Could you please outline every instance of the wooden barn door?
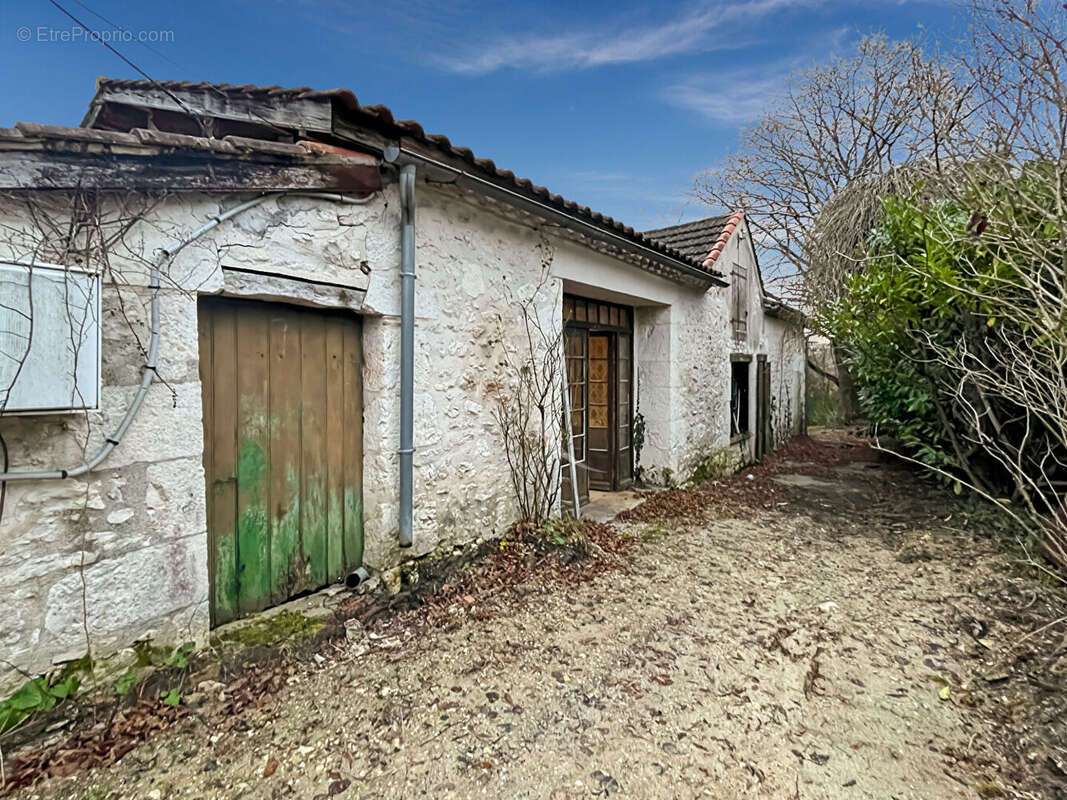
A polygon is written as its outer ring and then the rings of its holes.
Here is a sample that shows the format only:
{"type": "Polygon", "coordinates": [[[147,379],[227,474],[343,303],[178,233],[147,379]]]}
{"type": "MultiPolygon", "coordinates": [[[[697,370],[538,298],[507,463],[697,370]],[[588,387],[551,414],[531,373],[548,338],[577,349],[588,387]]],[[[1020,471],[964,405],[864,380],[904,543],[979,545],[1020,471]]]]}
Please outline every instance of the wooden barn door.
{"type": "Polygon", "coordinates": [[[357,317],[278,304],[205,297],[200,301],[199,346],[203,404],[212,622],[216,625],[263,609],[338,580],[361,564],[363,544],[361,328],[357,317]]]}

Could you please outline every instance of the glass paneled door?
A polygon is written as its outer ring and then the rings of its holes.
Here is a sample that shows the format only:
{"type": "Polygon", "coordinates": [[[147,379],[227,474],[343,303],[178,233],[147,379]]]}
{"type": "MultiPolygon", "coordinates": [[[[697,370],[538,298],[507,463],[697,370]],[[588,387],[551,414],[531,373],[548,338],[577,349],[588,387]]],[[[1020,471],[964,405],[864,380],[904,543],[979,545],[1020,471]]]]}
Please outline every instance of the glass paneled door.
{"type": "MultiPolygon", "coordinates": [[[[585,503],[589,488],[605,491],[625,489],[633,482],[633,457],[632,436],[633,408],[632,309],[605,302],[564,296],[565,345],[572,410],[572,426],[575,436],[575,459],[578,469],[579,497],[585,503]]],[[[566,464],[563,476],[565,502],[569,502],[571,479],[566,464]]]]}
{"type": "Polygon", "coordinates": [[[611,355],[613,333],[589,333],[589,354],[588,429],[589,451],[587,463],[590,487],[599,490],[609,490],[613,489],[612,468],[613,457],[612,443],[615,415],[611,386],[612,382],[611,355]]]}

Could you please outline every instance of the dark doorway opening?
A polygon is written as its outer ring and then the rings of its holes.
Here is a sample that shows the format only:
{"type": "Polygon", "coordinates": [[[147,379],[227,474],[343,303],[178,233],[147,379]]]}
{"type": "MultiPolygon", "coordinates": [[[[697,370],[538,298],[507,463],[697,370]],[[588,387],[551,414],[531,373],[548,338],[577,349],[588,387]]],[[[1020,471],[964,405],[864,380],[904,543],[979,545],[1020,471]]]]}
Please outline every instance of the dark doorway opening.
{"type": "Polygon", "coordinates": [[[731,438],[749,434],[749,423],[749,363],[745,361],[733,360],[731,364],[731,385],[730,404],[731,438]]]}

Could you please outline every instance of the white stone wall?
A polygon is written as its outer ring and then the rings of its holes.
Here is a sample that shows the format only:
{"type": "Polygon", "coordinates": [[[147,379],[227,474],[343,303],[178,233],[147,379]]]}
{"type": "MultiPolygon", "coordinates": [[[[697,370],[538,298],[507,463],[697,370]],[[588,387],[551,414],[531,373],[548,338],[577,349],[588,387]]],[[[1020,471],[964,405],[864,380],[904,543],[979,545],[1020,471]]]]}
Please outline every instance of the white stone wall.
{"type": "MultiPolygon", "coordinates": [[[[366,301],[366,308],[383,316],[364,320],[365,395],[364,494],[367,563],[380,567],[397,563],[402,557],[498,535],[517,517],[509,476],[494,417],[493,385],[507,377],[499,366],[506,349],[516,356],[524,345],[517,302],[532,297],[545,329],[558,332],[562,317],[562,293],[549,271],[555,248],[532,227],[488,211],[456,193],[419,186],[416,225],[416,352],[414,376],[414,547],[406,554],[397,547],[399,402],[399,250],[376,267],[366,301]]],[[[398,244],[398,227],[389,224],[380,233],[398,244]]]]}
{"type": "MultiPolygon", "coordinates": [[[[0,687],[6,690],[23,679],[15,668],[34,674],[50,669],[54,664],[84,655],[90,641],[94,653],[107,654],[149,635],[168,642],[202,638],[207,628],[207,552],[195,293],[180,290],[169,280],[161,293],[160,380],[149,391],[141,411],[122,444],[100,468],[85,476],[60,481],[10,482],[0,533],[0,585],[4,586],[7,613],[0,615],[0,687]]],[[[205,221],[220,205],[205,202],[168,204],[151,212],[148,223],[131,231],[127,245],[114,249],[102,299],[102,409],[87,413],[3,417],[0,422],[13,470],[70,468],[96,452],[122,416],[140,381],[144,360],[136,342],[148,344],[146,268],[140,257],[152,257],[154,248],[205,221]]],[[[44,226],[33,223],[25,205],[0,206],[0,258],[57,262],[63,257],[38,241],[44,226]]],[[[43,214],[63,224],[66,210],[37,197],[43,214]]],[[[191,248],[180,269],[205,254],[203,248],[191,248]]],[[[104,217],[116,214],[114,205],[104,208],[104,217]]]]}
{"type": "Polygon", "coordinates": [[[792,322],[768,315],[765,319],[764,336],[771,372],[772,410],[772,424],[774,435],[773,447],[777,447],[792,436],[806,432],[806,343],[803,328],[792,322]]]}
{"type": "MultiPolygon", "coordinates": [[[[771,410],[773,437],[770,447],[775,448],[804,430],[804,334],[802,326],[766,313],[757,260],[747,223],[735,229],[716,265],[728,282],[732,280],[732,263],[742,264],[747,273],[748,307],[747,335],[739,340],[728,334],[726,348],[728,355],[734,354],[752,356],[749,370],[749,423],[753,432],[756,418],[756,367],[760,354],[767,357],[771,375],[771,410]]],[[[748,463],[754,458],[755,438],[753,433],[731,445],[736,465],[748,463]]],[[[729,325],[729,309],[724,312],[729,325]]],[[[728,297],[728,289],[723,289],[724,297],[728,297]]]]}
{"type": "MultiPolygon", "coordinates": [[[[200,383],[198,374],[197,295],[219,293],[344,308],[363,307],[365,433],[364,444],[365,563],[383,569],[407,555],[396,547],[399,389],[399,205],[394,185],[369,205],[350,206],[307,197],[274,198],[211,231],[181,252],[168,267],[161,298],[160,376],[123,442],[99,469],[82,478],[50,482],[11,482],[0,530],[0,580],[8,607],[0,622],[1,693],[21,681],[19,669],[35,675],[87,651],[104,656],[146,637],[159,644],[204,640],[209,626],[206,523],[200,383]],[[292,278],[351,287],[316,287],[292,278]]],[[[420,187],[417,242],[415,528],[414,555],[500,533],[516,517],[488,394],[504,350],[520,344],[513,300],[536,295],[536,307],[548,327],[560,325],[561,303],[558,280],[543,281],[553,250],[531,225],[510,221],[451,192],[420,187]]],[[[137,342],[148,343],[147,258],[247,197],[197,196],[172,197],[151,208],[110,257],[111,274],[122,287],[105,286],[102,314],[103,400],[100,412],[0,417],[13,469],[69,467],[79,463],[111,434],[141,379],[143,361],[137,342]]],[[[39,254],[39,232],[21,205],[0,206],[0,258],[58,261],[39,254]]],[[[61,222],[66,210],[57,206],[50,214],[61,222]]]]}
{"type": "MultiPolygon", "coordinates": [[[[0,617],[0,689],[22,681],[18,669],[34,675],[87,652],[104,657],[144,637],[161,644],[203,640],[208,630],[208,566],[196,296],[223,290],[223,266],[269,271],[353,286],[350,295],[363,296],[368,220],[379,227],[386,203],[352,209],[313,199],[272,199],[195,241],[166,266],[160,298],[161,330],[158,376],[123,442],[99,468],[85,476],[61,481],[10,482],[0,533],[0,585],[4,586],[8,612],[0,617]]],[[[148,346],[148,260],[246,197],[183,196],[156,203],[130,198],[103,204],[99,219],[130,213],[144,216],[109,254],[102,298],[102,401],[100,410],[87,413],[13,416],[0,419],[13,470],[70,468],[96,452],[125,412],[141,379],[144,359],[139,346],[148,346]]],[[[62,261],[54,246],[41,248],[41,236],[49,226],[33,222],[25,204],[0,205],[0,257],[21,261],[62,261]]],[[[68,207],[39,196],[30,201],[56,223],[65,223],[68,207]]]]}
{"type": "Polygon", "coordinates": [[[749,310],[747,336],[735,342],[729,318],[729,287],[693,288],[645,273],[607,257],[593,258],[575,243],[560,243],[553,272],[563,279],[566,292],[635,305],[635,361],[637,373],[637,409],[645,420],[645,440],[640,459],[644,479],[654,483],[687,482],[706,460],[718,458],[735,467],[751,462],[754,456],[754,434],[731,442],[729,421],[731,355],[750,356],[749,421],[755,422],[756,357],[763,353],[771,363],[775,446],[802,429],[804,372],[797,366],[803,364],[803,337],[801,328],[765,315],[755,252],[746,225],[739,226],[726,244],[715,266],[729,283],[735,261],[746,269],[749,310]]]}
{"type": "MultiPolygon", "coordinates": [[[[702,462],[729,447],[729,429],[730,352],[727,304],[728,294],[725,288],[713,287],[702,295],[688,295],[676,306],[679,319],[674,325],[675,344],[672,350],[675,379],[671,458],[673,479],[680,482],[687,481],[702,462]]],[[[650,407],[647,413],[656,413],[655,408],[650,407]]]]}
{"type": "MultiPolygon", "coordinates": [[[[509,475],[493,414],[495,387],[508,377],[500,362],[519,353],[525,339],[515,301],[529,298],[547,331],[559,330],[564,289],[636,306],[637,405],[648,426],[641,461],[653,478],[683,480],[707,457],[729,446],[729,331],[724,287],[700,291],[657,277],[566,237],[536,220],[486,204],[452,188],[419,184],[417,191],[414,549],[397,548],[399,397],[399,200],[393,183],[366,205],[344,205],[306,197],[273,198],[203,236],[169,263],[161,296],[162,332],[158,376],[125,439],[102,466],[87,476],[61,482],[11,482],[0,530],[0,585],[5,587],[6,612],[0,621],[0,695],[24,679],[87,652],[104,657],[146,637],[159,644],[204,640],[209,628],[209,586],[196,297],[216,293],[357,310],[363,315],[364,379],[364,561],[373,568],[388,568],[404,558],[501,534],[517,515],[509,475]]],[[[155,200],[109,259],[102,318],[103,398],[99,412],[0,417],[13,470],[69,467],[97,449],[124,412],[141,379],[149,300],[146,259],[248,197],[192,195],[155,200]]],[[[56,261],[63,257],[40,249],[25,205],[0,203],[0,259],[56,261]]],[[[796,356],[772,322],[752,344],[795,366],[796,356]]],[[[780,409],[796,413],[794,369],[782,366],[780,409]]],[[[734,237],[723,256],[754,260],[750,245],[734,237]]],[[[62,222],[63,209],[49,212],[62,222]]]]}

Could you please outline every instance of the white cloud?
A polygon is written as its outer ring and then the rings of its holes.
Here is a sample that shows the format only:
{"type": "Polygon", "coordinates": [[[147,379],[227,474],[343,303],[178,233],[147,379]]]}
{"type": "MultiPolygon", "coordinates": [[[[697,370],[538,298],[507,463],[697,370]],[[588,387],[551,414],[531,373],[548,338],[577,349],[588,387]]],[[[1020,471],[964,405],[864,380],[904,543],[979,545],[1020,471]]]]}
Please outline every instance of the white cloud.
{"type": "Polygon", "coordinates": [[[663,98],[673,105],[696,112],[712,123],[730,126],[752,121],[774,104],[788,84],[793,73],[831,55],[849,42],[855,32],[846,27],[830,31],[811,43],[804,52],[790,58],[735,70],[691,74],[664,88],[663,98]]]}
{"type": "Polygon", "coordinates": [[[628,27],[616,25],[544,35],[504,37],[461,55],[437,58],[439,65],[453,72],[476,75],[486,74],[506,68],[551,72],[654,60],[673,55],[700,50],[727,49],[742,46],[734,29],[726,33],[714,30],[736,21],[750,21],[777,11],[810,5],[814,0],[729,0],[725,2],[705,2],[678,17],[656,24],[632,24],[628,27]]]}
{"type": "Polygon", "coordinates": [[[696,112],[712,122],[733,125],[753,120],[772,103],[786,76],[781,74],[770,77],[758,77],[738,74],[733,78],[719,74],[711,76],[692,76],[664,90],[664,98],[673,105],[696,112]]]}

